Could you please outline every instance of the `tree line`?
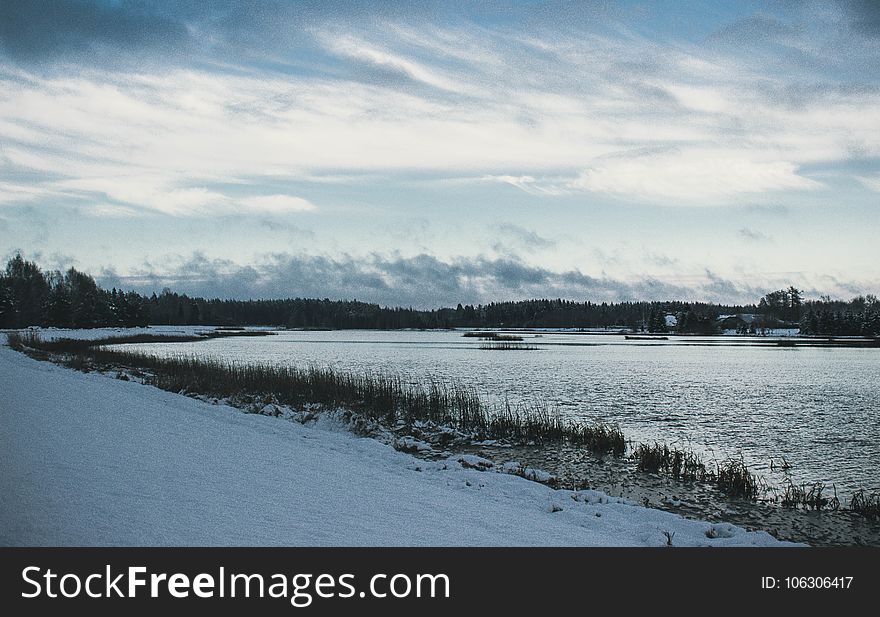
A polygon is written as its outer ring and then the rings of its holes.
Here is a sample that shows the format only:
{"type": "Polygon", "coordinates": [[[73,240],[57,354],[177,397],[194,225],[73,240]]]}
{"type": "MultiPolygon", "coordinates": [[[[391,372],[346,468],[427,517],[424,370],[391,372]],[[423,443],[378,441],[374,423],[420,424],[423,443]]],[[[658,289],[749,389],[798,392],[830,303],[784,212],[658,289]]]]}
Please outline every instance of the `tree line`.
{"type": "Polygon", "coordinates": [[[297,328],[378,329],[474,327],[479,328],[626,328],[637,331],[716,334],[718,315],[756,314],[770,324],[799,324],[803,333],[880,335],[880,307],[875,296],[859,297],[847,303],[826,299],[805,302],[796,288],[769,293],[755,305],[727,305],[692,302],[578,302],[559,298],[489,303],[428,310],[383,306],[352,300],[294,298],[279,300],[230,300],[193,297],[167,290],[147,296],[131,291],[102,289],[92,277],[75,269],[45,272],[19,254],[10,259],[0,277],[0,328],[43,326],[81,328],[104,327],[138,327],[150,325],[208,325],[233,326],[256,325],[297,328]]]}
{"type": "Polygon", "coordinates": [[[817,300],[804,300],[801,291],[794,287],[769,293],[758,302],[757,310],[760,315],[798,326],[801,334],[814,335],[847,336],[880,336],[880,302],[874,294],[858,296],[849,301],[833,300],[828,296],[824,296],[817,300]]]}

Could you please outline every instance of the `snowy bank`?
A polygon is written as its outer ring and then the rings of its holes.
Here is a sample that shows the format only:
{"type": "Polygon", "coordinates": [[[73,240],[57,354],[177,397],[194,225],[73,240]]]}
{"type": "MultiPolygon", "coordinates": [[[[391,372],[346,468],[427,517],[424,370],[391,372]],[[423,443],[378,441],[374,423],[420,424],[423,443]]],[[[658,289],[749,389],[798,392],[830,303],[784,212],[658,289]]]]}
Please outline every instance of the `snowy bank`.
{"type": "Polygon", "coordinates": [[[731,525],[692,521],[673,514],[630,504],[594,491],[551,490],[544,485],[453,457],[450,461],[427,462],[378,442],[325,426],[318,428],[242,411],[95,374],[86,374],[35,360],[0,345],[0,545],[459,545],[664,546],[671,535],[674,546],[758,546],[782,544],[765,532],[749,532],[731,525]]]}

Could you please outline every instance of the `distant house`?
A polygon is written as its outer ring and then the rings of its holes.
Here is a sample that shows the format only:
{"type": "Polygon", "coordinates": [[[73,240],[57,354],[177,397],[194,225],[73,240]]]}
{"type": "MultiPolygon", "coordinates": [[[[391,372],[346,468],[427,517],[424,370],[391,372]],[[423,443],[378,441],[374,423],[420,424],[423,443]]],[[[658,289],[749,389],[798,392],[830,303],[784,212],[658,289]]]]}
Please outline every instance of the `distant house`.
{"type": "Polygon", "coordinates": [[[665,314],[665,322],[668,329],[672,330],[676,328],[678,323],[678,320],[676,316],[671,314],[665,314]]]}

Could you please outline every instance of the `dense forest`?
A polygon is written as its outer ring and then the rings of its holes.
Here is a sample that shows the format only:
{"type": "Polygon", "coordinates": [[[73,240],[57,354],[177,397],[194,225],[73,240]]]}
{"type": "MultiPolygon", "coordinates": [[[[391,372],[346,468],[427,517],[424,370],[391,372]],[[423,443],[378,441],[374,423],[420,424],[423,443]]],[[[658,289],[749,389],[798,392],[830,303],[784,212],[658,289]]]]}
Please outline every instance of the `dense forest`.
{"type": "Polygon", "coordinates": [[[102,289],[91,276],[71,268],[65,272],[55,271],[44,272],[34,263],[15,255],[0,276],[0,328],[19,328],[31,325],[82,328],[117,326],[133,327],[151,325],[260,325],[295,328],[376,329],[476,327],[488,328],[509,327],[627,328],[636,331],[712,334],[720,331],[719,317],[748,315],[740,330],[745,333],[775,327],[800,327],[803,334],[880,336],[880,303],[875,296],[859,297],[847,302],[829,299],[805,300],[796,288],[768,293],[754,305],[725,305],[678,301],[601,303],[548,299],[468,305],[430,310],[392,308],[351,300],[310,299],[258,300],[230,300],[195,298],[168,290],[148,296],[129,291],[102,289]]]}

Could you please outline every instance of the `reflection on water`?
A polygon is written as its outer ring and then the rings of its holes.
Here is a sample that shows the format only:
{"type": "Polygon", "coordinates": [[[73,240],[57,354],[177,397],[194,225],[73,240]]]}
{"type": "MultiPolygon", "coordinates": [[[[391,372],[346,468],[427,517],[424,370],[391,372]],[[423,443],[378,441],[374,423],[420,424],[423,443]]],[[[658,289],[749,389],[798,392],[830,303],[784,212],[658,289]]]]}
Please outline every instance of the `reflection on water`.
{"type": "Polygon", "coordinates": [[[860,488],[880,490],[876,467],[880,461],[880,349],[864,349],[749,345],[747,339],[674,337],[661,341],[626,340],[622,335],[529,333],[522,336],[533,351],[481,350],[479,339],[462,337],[460,332],[374,331],[326,331],[318,332],[283,332],[271,337],[218,339],[199,343],[125,346],[164,355],[188,354],[246,362],[329,366],[345,370],[394,372],[414,382],[451,380],[475,387],[488,401],[514,403],[540,401],[550,403],[571,417],[616,422],[634,440],[684,444],[711,459],[741,454],[753,469],[775,483],[783,480],[779,471],[770,472],[770,459],[785,459],[792,465],[791,476],[795,482],[821,481],[836,485],[842,499],[860,488]]]}

